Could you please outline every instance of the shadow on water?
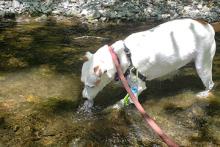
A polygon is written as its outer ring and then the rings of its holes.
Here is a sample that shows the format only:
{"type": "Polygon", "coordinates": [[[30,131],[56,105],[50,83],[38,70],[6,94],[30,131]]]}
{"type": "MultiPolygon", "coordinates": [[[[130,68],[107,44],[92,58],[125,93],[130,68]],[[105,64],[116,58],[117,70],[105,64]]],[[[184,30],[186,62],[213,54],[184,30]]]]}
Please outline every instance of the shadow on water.
{"type": "Polygon", "coordinates": [[[182,125],[190,129],[195,130],[196,134],[191,136],[189,141],[193,144],[201,145],[201,142],[211,142],[215,144],[219,144],[218,135],[215,134],[216,133],[219,131],[219,124],[218,126],[220,114],[219,116],[219,114],[220,108],[219,110],[220,103],[218,102],[212,101],[209,103],[207,103],[203,101],[198,101],[187,107],[183,107],[170,104],[171,105],[167,105],[164,109],[165,113],[172,115],[175,119],[180,121],[182,125]],[[186,116],[191,119],[187,119],[183,116],[186,116]],[[218,131],[214,133],[213,135],[213,131],[218,131]],[[213,120],[212,117],[216,117],[213,120]]]}
{"type": "Polygon", "coordinates": [[[75,72],[79,74],[78,70],[74,70],[83,63],[79,60],[79,56],[82,56],[83,50],[78,47],[82,46],[77,46],[71,41],[71,35],[75,35],[75,31],[71,31],[71,26],[67,27],[60,25],[56,24],[53,20],[47,20],[44,25],[35,24],[35,26],[27,25],[23,25],[19,27],[6,30],[5,32],[5,36],[2,37],[1,44],[1,53],[0,60],[2,61],[0,65],[1,70],[9,71],[10,70],[14,71],[21,69],[29,68],[43,64],[47,64],[51,66],[54,66],[57,71],[62,72],[75,72]]]}
{"type": "Polygon", "coordinates": [[[1,31],[2,31],[1,40],[1,51],[0,60],[2,61],[0,65],[1,70],[10,71],[15,71],[21,69],[29,68],[43,64],[47,64],[54,67],[59,72],[73,72],[77,74],[80,74],[79,66],[81,66],[83,62],[79,59],[87,50],[94,51],[102,45],[106,44],[111,42],[117,38],[124,36],[123,32],[128,34],[127,30],[124,26],[118,27],[111,25],[106,30],[102,27],[93,28],[93,30],[89,30],[88,26],[80,23],[76,20],[72,20],[71,24],[61,24],[52,18],[49,18],[43,22],[45,23],[37,23],[18,25],[15,24],[10,26],[11,25],[2,26],[1,31]],[[98,38],[87,38],[77,39],[77,37],[86,36],[94,36],[93,34],[99,35],[104,38],[103,40],[98,38]],[[109,37],[110,35],[114,34],[113,37],[109,37]]]}
{"type": "MultiPolygon", "coordinates": [[[[107,43],[111,43],[118,39],[122,39],[130,33],[140,31],[153,26],[156,24],[144,25],[113,25],[92,27],[80,23],[76,20],[64,20],[58,22],[51,17],[42,22],[33,22],[25,24],[19,24],[6,25],[0,28],[0,71],[0,145],[11,146],[118,146],[165,146],[147,125],[146,127],[142,119],[132,104],[122,110],[113,110],[108,108],[125,96],[125,90],[113,84],[108,85],[95,99],[95,109],[90,113],[78,113],[78,108],[83,102],[81,97],[82,85],[80,82],[80,72],[82,64],[81,56],[88,50],[94,52],[101,46],[107,43]]],[[[216,86],[212,96],[207,99],[199,99],[195,97],[195,94],[204,88],[199,78],[195,73],[195,69],[190,65],[180,70],[182,72],[172,80],[158,81],[152,81],[147,84],[148,89],[140,95],[140,100],[147,111],[169,135],[182,145],[187,146],[207,145],[214,146],[220,144],[219,135],[220,137],[220,105],[219,96],[220,72],[219,68],[220,62],[219,50],[220,44],[220,37],[217,33],[217,52],[213,67],[213,76],[216,86]]]]}

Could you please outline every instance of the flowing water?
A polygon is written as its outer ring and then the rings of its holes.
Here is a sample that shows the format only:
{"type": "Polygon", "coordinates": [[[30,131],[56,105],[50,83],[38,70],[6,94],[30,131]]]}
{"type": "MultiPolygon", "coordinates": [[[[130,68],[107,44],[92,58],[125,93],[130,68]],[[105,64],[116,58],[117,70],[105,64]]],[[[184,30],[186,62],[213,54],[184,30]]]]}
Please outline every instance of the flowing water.
{"type": "MultiPolygon", "coordinates": [[[[1,21],[0,26],[0,139],[0,146],[71,146],[75,147],[94,146],[166,146],[145,123],[133,105],[120,110],[109,109],[126,94],[124,89],[112,84],[108,85],[95,99],[95,107],[91,113],[79,113],[78,109],[82,106],[84,99],[80,96],[83,86],[80,80],[80,75],[81,67],[83,62],[81,58],[87,50],[94,52],[100,47],[107,43],[112,43],[118,39],[122,39],[131,33],[147,29],[156,25],[158,23],[110,25],[103,26],[101,25],[90,27],[73,19],[57,21],[51,18],[42,22],[32,21],[24,23],[19,23],[11,20],[1,21]]],[[[179,74],[171,80],[159,81],[152,81],[148,83],[148,90],[141,94],[140,100],[146,110],[156,121],[166,133],[182,146],[220,146],[220,34],[216,34],[217,46],[217,52],[214,60],[213,71],[213,78],[216,85],[210,97],[203,99],[197,98],[195,95],[204,88],[193,67],[188,66],[180,70],[179,74]]]]}

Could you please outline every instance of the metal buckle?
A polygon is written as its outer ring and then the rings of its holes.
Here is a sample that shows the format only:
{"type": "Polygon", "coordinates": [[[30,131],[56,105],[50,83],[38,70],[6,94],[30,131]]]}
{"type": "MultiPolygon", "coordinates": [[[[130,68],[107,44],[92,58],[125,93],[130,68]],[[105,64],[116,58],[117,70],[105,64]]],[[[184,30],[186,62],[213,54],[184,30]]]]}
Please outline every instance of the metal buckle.
{"type": "Polygon", "coordinates": [[[131,68],[130,66],[129,73],[131,74],[133,69],[135,69],[135,67],[133,65],[131,68]]]}

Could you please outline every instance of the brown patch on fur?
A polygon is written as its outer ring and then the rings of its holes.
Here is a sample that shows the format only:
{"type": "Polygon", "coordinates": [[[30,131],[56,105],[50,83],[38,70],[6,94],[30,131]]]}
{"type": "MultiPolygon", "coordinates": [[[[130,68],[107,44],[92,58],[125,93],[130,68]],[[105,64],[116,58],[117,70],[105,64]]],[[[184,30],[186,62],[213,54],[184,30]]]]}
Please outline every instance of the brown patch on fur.
{"type": "MultiPolygon", "coordinates": [[[[212,26],[215,31],[216,32],[220,32],[220,22],[215,22],[210,24],[212,25],[212,26]]],[[[195,19],[195,21],[196,21],[203,25],[207,25],[209,23],[205,21],[206,20],[200,19],[195,19]]]]}
{"type": "Polygon", "coordinates": [[[94,66],[94,71],[96,74],[97,70],[98,72],[99,66],[96,66],[95,68],[94,66]]]}
{"type": "Polygon", "coordinates": [[[93,67],[95,68],[93,69],[95,74],[99,77],[101,77],[102,73],[100,67],[99,66],[95,66],[97,67],[93,67]]]}
{"type": "Polygon", "coordinates": [[[96,86],[98,86],[101,81],[102,80],[97,80],[95,83],[96,86]]]}
{"type": "Polygon", "coordinates": [[[89,60],[87,56],[85,54],[84,56],[79,59],[83,61],[88,61],[89,60]]]}
{"type": "Polygon", "coordinates": [[[195,21],[196,21],[203,25],[207,25],[209,23],[207,22],[203,19],[195,19],[195,21]]]}
{"type": "Polygon", "coordinates": [[[220,22],[213,22],[215,23],[211,23],[212,27],[214,28],[215,32],[220,32],[220,22]]]}

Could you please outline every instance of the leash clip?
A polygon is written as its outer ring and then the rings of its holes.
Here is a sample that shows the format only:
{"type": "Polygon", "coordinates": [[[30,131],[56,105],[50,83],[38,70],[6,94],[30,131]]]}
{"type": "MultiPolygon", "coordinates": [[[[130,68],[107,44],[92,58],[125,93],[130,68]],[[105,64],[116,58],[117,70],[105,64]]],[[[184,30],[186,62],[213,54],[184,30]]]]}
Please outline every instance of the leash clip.
{"type": "Polygon", "coordinates": [[[129,70],[129,74],[131,74],[134,69],[135,71],[135,67],[133,66],[131,66],[129,70]]]}

